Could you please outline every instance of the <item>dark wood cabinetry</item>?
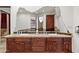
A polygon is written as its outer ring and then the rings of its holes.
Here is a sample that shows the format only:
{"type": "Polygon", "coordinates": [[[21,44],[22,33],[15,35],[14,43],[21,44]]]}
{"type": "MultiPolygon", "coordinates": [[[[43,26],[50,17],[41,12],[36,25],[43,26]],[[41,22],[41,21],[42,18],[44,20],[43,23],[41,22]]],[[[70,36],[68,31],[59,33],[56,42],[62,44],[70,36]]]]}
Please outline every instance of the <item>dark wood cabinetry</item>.
{"type": "Polygon", "coordinates": [[[24,52],[24,42],[16,41],[15,43],[15,47],[16,53],[17,51],[20,52],[24,52]]]}
{"type": "Polygon", "coordinates": [[[64,38],[64,51],[67,52],[72,52],[72,44],[71,46],[72,42],[71,38],[64,38]]]}
{"type": "Polygon", "coordinates": [[[6,45],[7,49],[6,47],[7,51],[5,52],[58,52],[56,53],[62,52],[60,53],[65,52],[70,52],[68,53],[72,52],[72,48],[70,47],[72,47],[71,38],[69,37],[33,37],[29,38],[31,37],[23,38],[19,38],[13,37],[15,38],[7,38],[7,45],[6,43],[7,47],[6,45]]]}
{"type": "Polygon", "coordinates": [[[31,38],[26,38],[25,45],[25,52],[31,52],[32,50],[32,43],[31,38]]]}
{"type": "Polygon", "coordinates": [[[47,51],[52,52],[63,52],[63,47],[62,49],[63,45],[63,41],[62,38],[54,38],[50,37],[52,38],[47,38],[47,51]]]}
{"type": "Polygon", "coordinates": [[[13,41],[15,42],[15,46],[16,52],[24,52],[26,39],[24,38],[20,39],[22,38],[17,38],[13,41]]]}
{"type": "Polygon", "coordinates": [[[41,51],[39,52],[44,52],[45,50],[45,39],[47,38],[41,38],[35,37],[37,38],[32,38],[32,51],[38,52],[41,51]]]}
{"type": "Polygon", "coordinates": [[[17,51],[15,49],[15,45],[14,38],[8,38],[7,41],[7,47],[6,45],[7,52],[12,52],[17,51]]]}
{"type": "Polygon", "coordinates": [[[7,40],[7,52],[30,52],[31,50],[31,39],[29,38],[10,38],[8,39],[7,40]]]}

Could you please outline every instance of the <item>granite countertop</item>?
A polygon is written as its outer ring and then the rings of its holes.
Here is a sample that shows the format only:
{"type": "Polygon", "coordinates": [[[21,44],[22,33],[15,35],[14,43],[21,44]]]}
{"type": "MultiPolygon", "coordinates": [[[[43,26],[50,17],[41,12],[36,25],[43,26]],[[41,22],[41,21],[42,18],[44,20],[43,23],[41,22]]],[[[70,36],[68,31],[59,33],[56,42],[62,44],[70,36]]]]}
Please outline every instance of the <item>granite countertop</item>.
{"type": "Polygon", "coordinates": [[[4,35],[5,38],[18,37],[72,37],[72,35],[68,35],[60,34],[13,34],[5,36],[4,35]]]}

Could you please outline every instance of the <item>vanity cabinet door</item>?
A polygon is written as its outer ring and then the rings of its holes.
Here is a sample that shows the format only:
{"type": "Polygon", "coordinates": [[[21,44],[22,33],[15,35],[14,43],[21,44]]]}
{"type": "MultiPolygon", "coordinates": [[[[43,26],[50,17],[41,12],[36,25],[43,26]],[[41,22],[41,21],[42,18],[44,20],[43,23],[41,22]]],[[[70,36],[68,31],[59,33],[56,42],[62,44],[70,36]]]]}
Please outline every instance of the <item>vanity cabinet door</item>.
{"type": "Polygon", "coordinates": [[[68,53],[72,52],[72,43],[70,42],[72,42],[71,39],[72,38],[64,38],[64,52],[70,52],[68,53]]]}
{"type": "Polygon", "coordinates": [[[49,52],[63,52],[63,43],[61,38],[54,38],[50,37],[52,38],[47,38],[47,49],[45,49],[49,52]]]}
{"type": "Polygon", "coordinates": [[[16,46],[15,43],[14,38],[7,38],[6,49],[8,50],[5,52],[12,52],[16,51],[15,46],[16,46]]]}
{"type": "Polygon", "coordinates": [[[37,38],[32,38],[32,51],[35,52],[44,52],[45,50],[45,44],[46,38],[41,37],[39,38],[35,37],[37,38]]]}
{"type": "Polygon", "coordinates": [[[15,40],[16,44],[16,51],[21,52],[31,52],[32,51],[31,44],[31,38],[18,38],[15,40]]]}
{"type": "Polygon", "coordinates": [[[24,52],[24,42],[18,41],[15,42],[16,48],[15,46],[16,52],[24,52]]]}
{"type": "Polygon", "coordinates": [[[25,52],[31,52],[32,50],[32,45],[31,38],[26,38],[25,43],[25,52]]]}
{"type": "Polygon", "coordinates": [[[15,42],[16,48],[15,46],[16,52],[24,52],[24,50],[25,42],[24,44],[25,40],[24,38],[17,38],[16,37],[15,42]]]}

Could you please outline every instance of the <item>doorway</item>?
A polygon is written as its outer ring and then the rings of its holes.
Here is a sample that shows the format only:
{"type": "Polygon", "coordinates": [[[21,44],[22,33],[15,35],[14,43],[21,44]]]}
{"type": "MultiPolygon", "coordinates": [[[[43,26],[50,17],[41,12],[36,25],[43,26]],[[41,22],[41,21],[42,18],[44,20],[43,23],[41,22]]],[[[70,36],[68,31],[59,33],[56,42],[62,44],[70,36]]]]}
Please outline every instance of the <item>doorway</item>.
{"type": "Polygon", "coordinates": [[[46,15],[46,31],[54,31],[54,15],[46,15]]]}

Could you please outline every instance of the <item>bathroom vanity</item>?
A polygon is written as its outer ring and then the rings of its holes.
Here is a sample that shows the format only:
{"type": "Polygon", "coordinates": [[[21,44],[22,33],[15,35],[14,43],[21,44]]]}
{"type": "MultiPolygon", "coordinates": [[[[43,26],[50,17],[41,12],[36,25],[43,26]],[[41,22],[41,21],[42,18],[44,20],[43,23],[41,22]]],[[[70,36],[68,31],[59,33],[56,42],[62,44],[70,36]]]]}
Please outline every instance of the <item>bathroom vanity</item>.
{"type": "Polygon", "coordinates": [[[71,35],[57,34],[20,34],[16,35],[18,34],[14,34],[12,35],[7,35],[6,38],[7,39],[6,46],[6,52],[15,52],[13,53],[18,52],[24,52],[22,53],[27,52],[32,52],[30,53],[35,52],[46,52],[50,53],[48,52],[53,53],[71,53],[72,51],[72,42],[71,44],[72,40],[71,35]]]}
{"type": "MultiPolygon", "coordinates": [[[[21,7],[19,8],[17,13],[15,14],[17,14],[16,18],[17,16],[16,22],[16,26],[13,26],[15,27],[13,31],[13,29],[12,27],[13,32],[12,30],[12,32],[11,35],[9,35],[5,36],[6,40],[6,52],[32,52],[30,53],[35,52],[43,52],[50,53],[48,52],[53,53],[71,53],[72,51],[72,35],[67,34],[70,33],[69,30],[68,30],[66,25],[64,24],[64,28],[62,26],[61,25],[57,25],[55,24],[59,22],[56,22],[56,19],[61,18],[56,14],[54,6],[53,8],[51,7],[45,6],[47,7],[43,7],[38,10],[34,12],[30,12],[26,10],[27,9],[21,7]],[[62,29],[65,30],[63,29],[65,28],[67,31],[61,31],[62,29]],[[67,32],[64,34],[60,32],[62,32],[67,32]]],[[[63,23],[62,21],[61,23],[63,23]]],[[[13,23],[12,25],[14,25],[13,23]]]]}

